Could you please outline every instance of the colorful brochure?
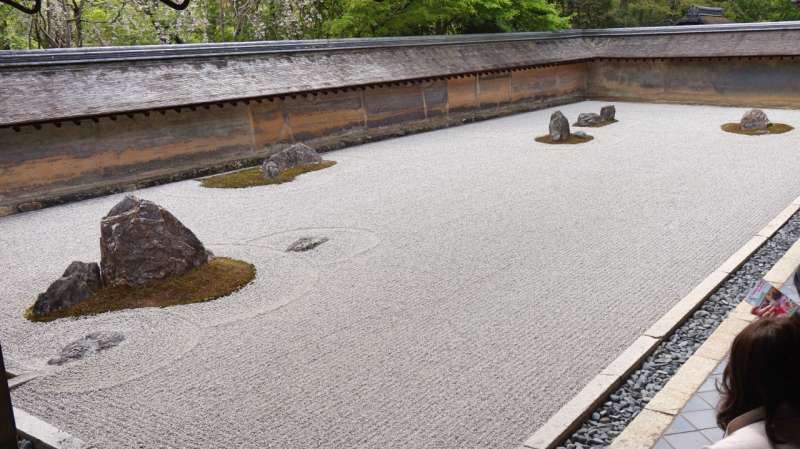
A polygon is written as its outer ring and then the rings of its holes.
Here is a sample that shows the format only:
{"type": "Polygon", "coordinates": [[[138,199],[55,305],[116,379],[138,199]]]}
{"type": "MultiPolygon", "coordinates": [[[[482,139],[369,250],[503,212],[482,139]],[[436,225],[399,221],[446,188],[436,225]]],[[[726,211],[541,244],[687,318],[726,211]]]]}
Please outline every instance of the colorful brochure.
{"type": "Polygon", "coordinates": [[[746,301],[753,306],[752,313],[760,317],[765,315],[778,316],[793,316],[800,308],[800,300],[798,297],[798,291],[794,281],[795,277],[793,275],[779,290],[763,279],[759,280],[757,284],[753,287],[746,297],[746,301]]]}

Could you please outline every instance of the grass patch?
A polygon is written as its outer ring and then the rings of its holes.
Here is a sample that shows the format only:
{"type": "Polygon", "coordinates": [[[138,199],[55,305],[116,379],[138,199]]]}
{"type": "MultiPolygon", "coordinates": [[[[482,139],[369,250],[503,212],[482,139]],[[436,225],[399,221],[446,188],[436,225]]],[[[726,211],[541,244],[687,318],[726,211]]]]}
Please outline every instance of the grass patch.
{"type": "Polygon", "coordinates": [[[766,132],[759,130],[748,130],[741,127],[740,123],[726,123],[721,126],[722,130],[727,132],[745,135],[757,135],[780,134],[788,132],[794,129],[792,126],[780,123],[770,123],[767,128],[766,132]]]}
{"type": "Polygon", "coordinates": [[[210,301],[230,294],[249,284],[255,277],[256,271],[254,265],[241,261],[223,257],[216,257],[206,264],[177,277],[154,281],[139,287],[118,286],[102,288],[92,297],[69,308],[45,315],[34,315],[31,308],[26,310],[25,317],[32,321],[51,321],[59,318],[84,316],[119,310],[149,307],[161,307],[210,301]]]}
{"type": "Polygon", "coordinates": [[[581,127],[598,128],[606,126],[618,122],[618,120],[614,119],[606,121],[605,121],[592,125],[574,125],[572,126],[581,127]]]}
{"type": "Polygon", "coordinates": [[[265,177],[261,171],[260,167],[253,167],[238,171],[205,178],[201,180],[201,186],[209,188],[243,188],[284,183],[292,181],[301,174],[320,170],[333,166],[336,162],[326,160],[316,164],[308,164],[290,168],[282,172],[275,179],[269,179],[265,177]]]}
{"type": "Polygon", "coordinates": [[[534,139],[539,143],[554,144],[554,145],[561,144],[578,144],[587,142],[593,140],[593,136],[588,135],[582,136],[571,134],[566,141],[553,141],[550,135],[541,136],[534,139]]]}

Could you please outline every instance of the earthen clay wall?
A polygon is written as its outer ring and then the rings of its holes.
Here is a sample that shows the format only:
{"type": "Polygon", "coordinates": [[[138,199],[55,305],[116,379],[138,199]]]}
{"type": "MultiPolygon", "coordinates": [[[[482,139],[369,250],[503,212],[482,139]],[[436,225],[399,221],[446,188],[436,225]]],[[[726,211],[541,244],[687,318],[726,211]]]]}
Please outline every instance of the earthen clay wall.
{"type": "Polygon", "coordinates": [[[304,43],[253,43],[242,48],[229,45],[140,47],[131,49],[98,49],[15,53],[0,51],[0,215],[146,185],[197,176],[251,164],[292,142],[304,141],[324,151],[352,144],[587,99],[597,99],[727,105],[745,107],[800,107],[800,23],[788,23],[531,33],[504,35],[333,41],[304,43]]]}

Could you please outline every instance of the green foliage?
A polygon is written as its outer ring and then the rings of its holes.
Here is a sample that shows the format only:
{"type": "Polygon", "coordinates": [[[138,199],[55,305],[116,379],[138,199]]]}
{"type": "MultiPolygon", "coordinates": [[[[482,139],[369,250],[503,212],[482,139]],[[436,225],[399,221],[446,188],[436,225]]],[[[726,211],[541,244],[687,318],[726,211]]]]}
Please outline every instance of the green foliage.
{"type": "Polygon", "coordinates": [[[789,0],[412,0],[192,0],[188,9],[179,12],[166,7],[156,0],[43,0],[42,12],[32,17],[0,3],[0,49],[9,49],[152,44],[384,36],[484,33],[564,29],[568,27],[589,28],[670,25],[683,16],[691,3],[724,7],[729,20],[741,22],[800,20],[800,10],[789,0]]]}
{"type": "Polygon", "coordinates": [[[571,17],[572,27],[578,29],[605,28],[615,25],[612,16],[612,0],[561,0],[559,3],[563,11],[566,15],[571,17]]]}
{"type": "Polygon", "coordinates": [[[561,16],[557,7],[546,0],[402,0],[392,1],[370,0],[346,0],[342,16],[329,21],[326,26],[329,35],[340,37],[373,36],[395,36],[441,34],[462,34],[563,29],[569,26],[568,19],[561,16]]]}
{"type": "Polygon", "coordinates": [[[729,15],[738,22],[788,21],[800,19],[800,9],[790,0],[737,0],[729,2],[729,15]]]}
{"type": "Polygon", "coordinates": [[[720,7],[724,8],[726,17],[734,22],[754,22],[800,20],[800,9],[789,0],[559,0],[560,5],[565,13],[571,17],[574,28],[593,28],[655,26],[672,25],[684,16],[689,6],[695,4],[720,7]]]}

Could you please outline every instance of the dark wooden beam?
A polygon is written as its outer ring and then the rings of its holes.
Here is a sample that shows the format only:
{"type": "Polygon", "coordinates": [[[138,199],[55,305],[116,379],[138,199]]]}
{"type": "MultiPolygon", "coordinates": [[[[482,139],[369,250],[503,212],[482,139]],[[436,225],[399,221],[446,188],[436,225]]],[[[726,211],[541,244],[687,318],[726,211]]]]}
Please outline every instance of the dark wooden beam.
{"type": "Polygon", "coordinates": [[[2,350],[2,345],[0,345],[0,372],[2,372],[2,381],[0,381],[0,449],[17,449],[17,432],[14,418],[9,386],[7,381],[2,350]]]}

